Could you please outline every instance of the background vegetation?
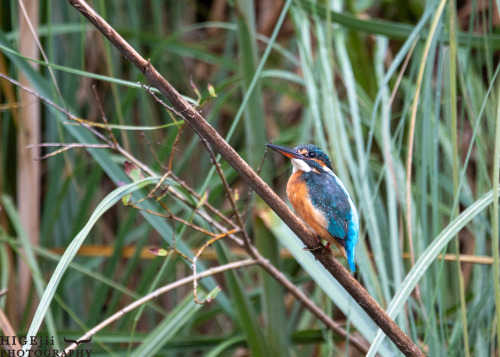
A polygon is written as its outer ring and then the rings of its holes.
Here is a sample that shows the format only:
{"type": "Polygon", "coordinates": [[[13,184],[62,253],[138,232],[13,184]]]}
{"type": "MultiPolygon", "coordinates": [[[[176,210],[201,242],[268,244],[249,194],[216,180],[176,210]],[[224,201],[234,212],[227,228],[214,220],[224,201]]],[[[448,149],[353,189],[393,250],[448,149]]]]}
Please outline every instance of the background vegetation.
{"type": "MultiPolygon", "coordinates": [[[[93,1],[89,3],[172,83],[256,170],[260,166],[268,141],[291,147],[301,143],[315,143],[329,152],[337,175],[347,184],[361,215],[361,231],[357,251],[357,278],[422,349],[431,356],[452,355],[488,356],[498,354],[498,199],[500,145],[498,68],[499,14],[496,1],[377,1],[315,2],[310,0],[276,1],[93,1]],[[207,85],[213,85],[217,97],[210,96],[207,85]]],[[[23,10],[17,1],[4,1],[0,10],[0,73],[16,80],[23,73],[36,92],[86,121],[102,123],[104,112],[120,145],[161,177],[173,151],[172,171],[199,195],[178,186],[181,199],[166,194],[163,200],[170,213],[193,224],[183,224],[124,205],[116,188],[132,181],[125,173],[125,157],[115,150],[76,147],[40,161],[39,174],[27,175],[20,167],[35,165],[22,140],[23,129],[37,130],[36,115],[40,115],[40,142],[95,144],[99,138],[47,104],[37,107],[34,97],[23,97],[17,85],[1,79],[0,180],[0,308],[6,315],[1,324],[3,335],[35,332],[40,336],[54,336],[57,348],[64,346],[63,337],[75,339],[129,303],[163,285],[193,274],[190,265],[179,253],[159,257],[149,253],[149,247],[171,248],[174,236],[179,251],[192,258],[209,238],[192,225],[214,232],[215,228],[202,218],[208,202],[231,218],[231,206],[209,156],[194,132],[182,124],[140,85],[145,79],[66,1],[46,1],[27,3],[39,11],[39,45],[22,28],[23,10]],[[51,301],[42,297],[50,278],[60,280],[51,301]],[[59,261],[69,267],[64,274],[54,269],[59,261]],[[77,256],[69,255],[76,244],[83,244],[77,256]]],[[[209,305],[195,305],[191,285],[172,290],[100,331],[92,340],[93,355],[218,355],[322,356],[359,354],[347,340],[331,332],[260,267],[247,267],[203,280],[202,288],[208,293],[218,284],[223,289],[209,305]]],[[[224,161],[220,163],[246,222],[247,231],[261,253],[329,315],[342,324],[349,334],[363,336],[381,356],[395,355],[396,350],[361,309],[307,252],[281,221],[257,197],[248,198],[248,187],[224,161]]],[[[200,259],[204,268],[244,259],[245,253],[225,237],[206,250],[200,259]]],[[[291,164],[272,153],[266,158],[260,175],[283,196],[291,164]]],[[[152,197],[141,207],[168,214],[152,197]]],[[[145,198],[154,185],[136,192],[133,200],[145,198]]],[[[35,156],[46,155],[60,148],[44,147],[35,156]]],[[[107,136],[106,128],[95,129],[107,136]]]]}

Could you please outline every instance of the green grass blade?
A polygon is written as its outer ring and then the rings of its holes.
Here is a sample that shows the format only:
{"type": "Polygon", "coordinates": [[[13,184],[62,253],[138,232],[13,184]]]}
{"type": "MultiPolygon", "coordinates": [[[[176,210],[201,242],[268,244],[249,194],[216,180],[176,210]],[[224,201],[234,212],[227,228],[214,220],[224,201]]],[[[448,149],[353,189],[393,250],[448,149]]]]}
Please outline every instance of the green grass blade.
{"type": "Polygon", "coordinates": [[[205,357],[218,357],[228,349],[233,346],[239,344],[241,344],[244,340],[245,339],[241,336],[236,336],[234,337],[225,339],[225,340],[218,345],[208,353],[203,356],[205,357]]]}
{"type": "MultiPolygon", "coordinates": [[[[224,274],[229,288],[232,299],[232,302],[235,306],[235,314],[237,314],[237,320],[246,337],[247,344],[251,351],[252,356],[270,356],[269,352],[266,348],[265,338],[261,327],[257,319],[258,315],[254,307],[251,303],[246,293],[242,282],[235,271],[226,271],[224,274]]],[[[217,252],[220,264],[227,264],[229,261],[227,255],[227,248],[221,245],[216,247],[217,252]]]]}
{"type": "MultiPolygon", "coordinates": [[[[448,10],[449,14],[449,35],[450,47],[449,86],[450,92],[449,98],[451,118],[451,137],[453,149],[452,173],[454,196],[459,194],[458,188],[459,184],[458,180],[459,172],[458,134],[457,111],[457,87],[456,83],[457,47],[455,34],[456,30],[456,16],[454,2],[450,2],[448,10]]],[[[457,277],[459,284],[459,296],[462,324],[464,351],[466,357],[470,355],[468,330],[465,295],[464,279],[461,266],[459,259],[460,254],[459,243],[459,238],[457,234],[454,244],[454,249],[457,259],[455,264],[457,277]]],[[[456,216],[458,211],[458,206],[452,214],[452,217],[456,216]]]]}
{"type": "MultiPolygon", "coordinates": [[[[261,58],[250,83],[245,90],[245,94],[231,125],[224,139],[229,142],[233,135],[241,118],[245,111],[254,90],[262,73],[267,60],[276,40],[279,31],[284,21],[292,0],[287,0],[282,10],[279,18],[266,48],[261,58]]],[[[201,188],[201,192],[205,190],[216,169],[212,168],[208,174],[201,188]]],[[[220,155],[218,155],[216,160],[220,160],[220,155]]]]}
{"type": "MultiPolygon", "coordinates": [[[[393,318],[399,313],[413,290],[428,269],[431,264],[460,230],[466,226],[471,221],[475,218],[486,208],[493,203],[493,192],[490,191],[477,201],[476,201],[451,222],[433,241],[423,253],[419,259],[407,275],[401,286],[397,291],[386,312],[393,318]]],[[[369,350],[368,356],[374,356],[380,346],[380,344],[386,335],[379,329],[376,337],[369,350]]]]}
{"type": "MultiPolygon", "coordinates": [[[[175,308],[154,330],[150,332],[139,347],[134,352],[134,356],[152,356],[157,354],[165,344],[169,342],[179,331],[182,328],[191,321],[194,316],[203,306],[194,302],[193,294],[190,294],[181,301],[175,308]]],[[[219,289],[217,288],[208,295],[211,295],[219,289]]]]}
{"type": "MultiPolygon", "coordinates": [[[[331,11],[331,20],[336,23],[340,24],[349,29],[367,33],[386,36],[391,39],[406,40],[413,30],[413,26],[379,19],[361,19],[352,14],[331,11]]],[[[459,45],[468,45],[474,48],[482,48],[486,46],[485,42],[488,41],[494,49],[500,48],[500,36],[491,34],[485,35],[478,35],[459,32],[457,36],[459,45]]],[[[326,10],[326,6],[322,3],[309,0],[298,0],[307,11],[312,14],[317,14],[323,18],[327,18],[326,10]]],[[[443,34],[441,39],[447,43],[448,38],[443,34]]],[[[424,33],[421,40],[425,40],[426,34],[424,33]]]]}
{"type": "MultiPolygon", "coordinates": [[[[76,255],[80,247],[88,235],[91,229],[97,221],[104,213],[124,196],[137,190],[148,184],[158,182],[159,178],[146,178],[146,179],[117,188],[105,197],[96,208],[85,226],[72,241],[61,258],[44,292],[37,309],[27,335],[30,336],[36,336],[39,328],[46,315],[55,292],[62,278],[70,263],[76,255]]],[[[30,349],[32,344],[28,343],[22,347],[24,352],[30,349]]]]}
{"type": "MultiPolygon", "coordinates": [[[[499,266],[500,262],[499,253],[499,206],[499,201],[497,198],[493,203],[492,226],[492,253],[494,261],[493,270],[493,276],[496,310],[496,332],[497,342],[500,337],[500,271],[499,266]]],[[[496,121],[495,136],[495,144],[493,174],[493,179],[492,177],[494,197],[498,197],[499,193],[500,161],[500,84],[498,87],[498,96],[496,121]]]]}
{"type": "MultiPolygon", "coordinates": [[[[21,242],[22,247],[26,256],[27,263],[32,273],[34,285],[39,297],[42,296],[45,289],[45,282],[38,262],[36,258],[30,241],[15,208],[11,198],[5,195],[2,195],[2,204],[21,242]]],[[[58,334],[53,315],[49,310],[46,315],[46,324],[49,332],[56,342],[55,347],[59,348],[58,334]]],[[[29,336],[36,336],[36,334],[28,335],[29,336]]]]}

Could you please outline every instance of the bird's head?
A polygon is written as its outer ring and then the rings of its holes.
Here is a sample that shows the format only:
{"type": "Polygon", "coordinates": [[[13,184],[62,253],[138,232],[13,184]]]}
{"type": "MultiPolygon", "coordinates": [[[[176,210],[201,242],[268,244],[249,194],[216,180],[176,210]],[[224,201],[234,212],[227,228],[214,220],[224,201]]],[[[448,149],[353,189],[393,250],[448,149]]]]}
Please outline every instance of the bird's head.
{"type": "Polygon", "coordinates": [[[291,149],[270,144],[265,144],[270,148],[293,160],[291,161],[294,168],[294,172],[299,171],[307,172],[312,171],[319,173],[325,173],[333,171],[330,159],[324,151],[316,146],[311,144],[304,145],[300,145],[292,149],[291,149]]]}

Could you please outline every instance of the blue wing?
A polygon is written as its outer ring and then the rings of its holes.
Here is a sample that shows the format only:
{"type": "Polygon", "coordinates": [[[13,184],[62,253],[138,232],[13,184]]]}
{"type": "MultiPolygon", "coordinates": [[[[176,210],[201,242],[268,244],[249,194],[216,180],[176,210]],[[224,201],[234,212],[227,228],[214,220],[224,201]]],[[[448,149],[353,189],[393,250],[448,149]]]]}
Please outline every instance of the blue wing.
{"type": "Polygon", "coordinates": [[[355,272],[354,261],[355,246],[357,242],[359,229],[357,212],[347,191],[340,180],[332,173],[318,174],[311,171],[306,179],[310,197],[314,206],[318,208],[325,213],[327,220],[329,224],[327,228],[328,232],[345,248],[350,268],[355,272]]]}
{"type": "Polygon", "coordinates": [[[336,181],[334,176],[329,174],[311,174],[306,180],[310,197],[314,206],[318,208],[325,213],[329,225],[327,229],[332,236],[343,241],[339,242],[344,246],[349,222],[352,217],[352,211],[348,195],[340,185],[336,181]]]}

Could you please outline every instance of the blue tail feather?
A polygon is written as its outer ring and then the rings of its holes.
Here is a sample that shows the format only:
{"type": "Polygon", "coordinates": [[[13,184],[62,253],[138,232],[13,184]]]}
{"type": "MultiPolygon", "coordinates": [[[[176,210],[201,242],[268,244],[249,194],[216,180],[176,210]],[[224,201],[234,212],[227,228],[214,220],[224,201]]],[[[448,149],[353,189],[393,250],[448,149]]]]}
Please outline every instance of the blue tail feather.
{"type": "Polygon", "coordinates": [[[346,253],[349,266],[352,272],[354,272],[356,271],[354,261],[355,247],[352,247],[352,249],[346,249],[346,253]]]}

